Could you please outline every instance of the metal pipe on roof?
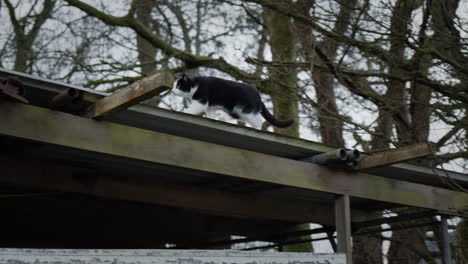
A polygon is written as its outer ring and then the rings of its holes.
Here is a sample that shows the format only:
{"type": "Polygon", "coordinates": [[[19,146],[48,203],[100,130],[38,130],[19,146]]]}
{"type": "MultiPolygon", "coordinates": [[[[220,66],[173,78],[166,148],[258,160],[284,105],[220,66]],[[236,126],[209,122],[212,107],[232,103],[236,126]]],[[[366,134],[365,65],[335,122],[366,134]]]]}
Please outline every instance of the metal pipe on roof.
{"type": "Polygon", "coordinates": [[[348,160],[353,160],[358,161],[360,159],[361,155],[360,151],[359,151],[355,149],[350,149],[352,150],[346,150],[347,161],[348,160]]]}
{"type": "Polygon", "coordinates": [[[52,98],[50,102],[50,106],[54,109],[59,110],[63,110],[67,108],[70,104],[74,104],[79,103],[83,101],[83,91],[73,88],[68,88],[52,98]]]}
{"type": "Polygon", "coordinates": [[[359,160],[361,156],[361,152],[355,149],[350,149],[352,150],[346,150],[347,161],[346,162],[347,166],[348,166],[353,169],[357,169],[359,166],[359,160]]]}
{"type": "Polygon", "coordinates": [[[342,164],[346,161],[347,157],[346,150],[342,148],[327,152],[326,152],[309,157],[300,160],[313,163],[321,165],[327,165],[342,164]]]}
{"type": "Polygon", "coordinates": [[[350,168],[352,169],[356,169],[359,168],[359,161],[355,160],[349,160],[351,161],[346,161],[346,165],[350,168]]]}
{"type": "Polygon", "coordinates": [[[360,152],[357,150],[347,150],[343,148],[340,148],[329,152],[326,152],[309,157],[300,160],[303,161],[313,163],[320,165],[327,166],[335,168],[352,169],[359,167],[358,159],[360,158],[360,152]]]}

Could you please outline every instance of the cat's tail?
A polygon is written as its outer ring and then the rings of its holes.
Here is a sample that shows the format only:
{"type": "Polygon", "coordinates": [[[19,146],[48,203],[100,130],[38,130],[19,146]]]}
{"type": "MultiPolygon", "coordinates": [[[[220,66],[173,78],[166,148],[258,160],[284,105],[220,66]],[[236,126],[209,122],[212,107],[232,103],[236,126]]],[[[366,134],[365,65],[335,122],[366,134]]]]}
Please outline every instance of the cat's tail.
{"type": "Polygon", "coordinates": [[[261,113],[264,118],[270,123],[275,126],[280,128],[284,128],[288,127],[294,123],[294,119],[286,120],[279,120],[274,117],[268,110],[262,101],[261,106],[261,113]]]}

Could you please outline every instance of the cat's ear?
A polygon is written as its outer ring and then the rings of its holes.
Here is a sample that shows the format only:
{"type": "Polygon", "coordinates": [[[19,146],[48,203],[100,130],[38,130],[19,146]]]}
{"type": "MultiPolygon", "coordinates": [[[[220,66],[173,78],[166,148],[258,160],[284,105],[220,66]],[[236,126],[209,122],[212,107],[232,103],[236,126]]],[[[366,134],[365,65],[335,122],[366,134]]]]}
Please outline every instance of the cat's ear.
{"type": "Polygon", "coordinates": [[[182,72],[182,80],[187,82],[191,82],[191,80],[189,76],[184,72],[183,74],[182,72]]]}

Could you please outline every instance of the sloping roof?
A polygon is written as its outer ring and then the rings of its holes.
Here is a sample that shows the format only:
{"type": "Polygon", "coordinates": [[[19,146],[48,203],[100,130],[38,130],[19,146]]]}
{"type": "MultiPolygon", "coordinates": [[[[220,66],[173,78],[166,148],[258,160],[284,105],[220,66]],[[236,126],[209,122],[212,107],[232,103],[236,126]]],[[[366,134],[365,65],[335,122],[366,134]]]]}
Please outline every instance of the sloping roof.
{"type": "MultiPolygon", "coordinates": [[[[275,134],[270,132],[260,131],[223,122],[205,118],[172,111],[145,104],[140,104],[115,114],[107,119],[112,122],[193,139],[267,154],[292,159],[301,159],[332,150],[335,148],[317,142],[275,134]]],[[[431,168],[405,163],[401,163],[388,166],[366,170],[368,172],[379,176],[446,188],[451,188],[444,182],[449,178],[468,188],[468,175],[457,172],[431,168]]],[[[50,98],[68,88],[73,88],[85,91],[87,100],[95,100],[109,94],[103,92],[84,88],[45,79],[18,72],[0,69],[0,79],[4,79],[11,75],[20,77],[27,90],[27,98],[35,105],[49,107],[50,98]]]]}

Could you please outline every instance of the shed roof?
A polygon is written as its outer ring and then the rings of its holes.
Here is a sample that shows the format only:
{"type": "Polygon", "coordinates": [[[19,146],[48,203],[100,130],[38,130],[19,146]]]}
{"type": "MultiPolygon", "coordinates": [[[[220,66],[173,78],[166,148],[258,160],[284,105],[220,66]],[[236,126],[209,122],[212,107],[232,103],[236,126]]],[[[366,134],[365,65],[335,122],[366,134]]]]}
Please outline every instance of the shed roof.
{"type": "MultiPolygon", "coordinates": [[[[178,215],[171,208],[182,208],[190,211],[180,214],[201,222],[220,223],[213,235],[265,233],[294,223],[313,222],[333,225],[333,205],[335,194],[350,194],[354,221],[366,220],[366,212],[403,205],[408,205],[456,213],[457,208],[449,207],[468,201],[468,196],[450,189],[441,179],[449,177],[462,186],[468,187],[468,175],[455,172],[446,172],[409,164],[400,164],[367,170],[366,174],[330,169],[296,160],[334,149],[326,145],[302,139],[289,137],[141,104],[119,112],[98,122],[84,118],[48,110],[50,99],[68,87],[85,91],[85,103],[92,103],[107,94],[101,92],[68,85],[12,71],[0,70],[0,80],[12,75],[20,77],[27,90],[27,97],[33,106],[7,103],[0,104],[0,116],[5,121],[0,131],[0,142],[5,152],[0,158],[9,164],[4,176],[0,177],[2,191],[9,194],[29,190],[34,194],[39,190],[57,190],[61,192],[35,200],[61,208],[68,207],[64,197],[82,195],[112,199],[95,202],[72,202],[73,207],[88,206],[96,211],[107,204],[112,208],[132,211],[135,206],[116,201],[122,200],[142,202],[158,207],[165,215],[165,224],[178,215]],[[157,143],[151,147],[144,147],[147,139],[157,143]],[[269,222],[262,227],[258,226],[260,220],[269,222]],[[233,227],[233,219],[242,226],[233,227]],[[183,152],[191,152],[189,157],[183,152]],[[416,193],[412,199],[410,193],[416,193]]],[[[16,206],[28,203],[20,194],[15,201],[16,206]]],[[[170,241],[168,233],[159,242],[170,241]]],[[[185,232],[193,232],[192,227],[184,227],[185,232]]],[[[90,221],[86,227],[94,225],[90,221]]]]}
{"type": "MultiPolygon", "coordinates": [[[[121,111],[106,119],[108,121],[126,125],[174,135],[216,144],[238,148],[291,159],[301,159],[335,149],[328,145],[304,139],[281,135],[266,131],[261,131],[224,122],[164,109],[147,104],[142,103],[126,110],[121,111]]],[[[444,180],[451,178],[464,187],[468,187],[468,175],[463,173],[435,168],[431,168],[407,163],[401,163],[392,165],[365,170],[379,176],[400,179],[406,181],[448,188],[444,180]]],[[[9,76],[19,76],[27,89],[27,98],[31,100],[32,104],[49,108],[50,99],[54,96],[68,88],[75,88],[86,92],[85,100],[92,102],[110,94],[104,92],[85,88],[50,80],[18,72],[0,69],[0,80],[4,80],[9,76]]]]}

